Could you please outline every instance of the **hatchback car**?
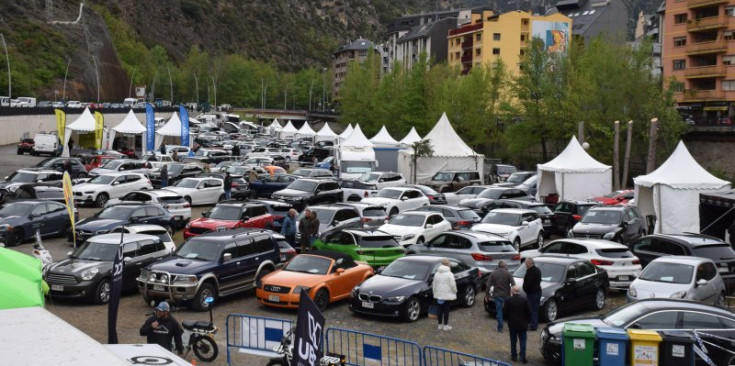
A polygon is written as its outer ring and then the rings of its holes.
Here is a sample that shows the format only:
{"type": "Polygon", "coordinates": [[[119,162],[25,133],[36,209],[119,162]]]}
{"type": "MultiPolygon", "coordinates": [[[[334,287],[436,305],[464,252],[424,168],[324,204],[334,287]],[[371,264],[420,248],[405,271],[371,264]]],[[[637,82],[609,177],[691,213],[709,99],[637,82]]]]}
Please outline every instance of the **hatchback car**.
{"type": "Polygon", "coordinates": [[[390,217],[402,212],[429,205],[429,199],[418,189],[406,187],[389,187],[379,190],[374,197],[365,198],[360,202],[383,206],[390,217]]]}
{"type": "MultiPolygon", "coordinates": [[[[167,170],[168,178],[167,185],[171,186],[186,178],[194,177],[203,172],[203,168],[199,165],[195,164],[173,163],[169,163],[167,166],[167,170]]],[[[155,171],[148,175],[152,183],[155,188],[161,188],[161,175],[160,171],[155,171]]]]}
{"type": "Polygon", "coordinates": [[[459,202],[459,206],[466,207],[476,210],[480,214],[484,214],[491,210],[491,205],[495,200],[504,199],[509,199],[533,201],[534,197],[530,196],[527,192],[515,188],[497,187],[493,187],[483,191],[475,197],[464,199],[459,202]]]}
{"type": "Polygon", "coordinates": [[[440,205],[447,204],[447,201],[445,195],[426,185],[412,184],[414,185],[406,185],[409,187],[415,188],[421,191],[428,199],[429,197],[430,204],[435,205],[433,204],[440,205]]]}
{"type": "Polygon", "coordinates": [[[570,237],[602,239],[614,241],[625,244],[630,243],[646,235],[647,225],[645,218],[635,206],[602,206],[589,209],[580,222],[576,223],[568,235],[570,237]]]}
{"type": "Polygon", "coordinates": [[[180,194],[166,190],[158,189],[158,190],[133,191],[118,199],[112,199],[108,201],[107,206],[112,206],[123,203],[124,204],[136,203],[143,204],[160,204],[173,215],[175,216],[175,219],[183,224],[187,222],[191,219],[191,205],[180,194]]]}
{"type": "Polygon", "coordinates": [[[373,185],[377,189],[381,189],[385,187],[399,186],[407,184],[401,173],[391,172],[386,172],[374,171],[372,172],[367,172],[356,179],[363,183],[373,185]]]}
{"type": "Polygon", "coordinates": [[[300,168],[295,170],[292,174],[302,178],[326,179],[332,178],[331,179],[335,178],[331,171],[327,169],[309,168],[300,168]]]}
{"type": "MultiPolygon", "coordinates": [[[[108,233],[112,230],[120,226],[126,226],[132,224],[150,224],[162,226],[172,235],[175,229],[181,225],[174,216],[159,204],[122,204],[105,208],[92,216],[78,221],[75,225],[77,243],[81,243],[94,235],[99,235],[108,233]]],[[[72,242],[71,232],[69,232],[68,239],[72,242]]]]}
{"type": "Polygon", "coordinates": [[[413,211],[409,211],[394,216],[383,225],[377,229],[391,235],[402,245],[406,247],[412,244],[420,244],[430,240],[442,233],[451,230],[451,224],[440,214],[433,212],[413,211]]]}
{"type": "Polygon", "coordinates": [[[315,249],[340,252],[345,253],[357,261],[366,263],[374,267],[384,266],[405,255],[406,251],[391,235],[379,231],[367,230],[352,230],[334,231],[322,236],[314,242],[315,249]]]}
{"type": "Polygon", "coordinates": [[[502,236],[512,242],[516,249],[520,251],[522,247],[529,246],[538,248],[542,246],[544,242],[542,222],[535,210],[525,209],[496,209],[487,213],[481,222],[472,227],[473,231],[487,232],[502,236]]]}
{"type": "Polygon", "coordinates": [[[507,179],[501,182],[493,184],[493,186],[502,187],[513,187],[521,184],[529,178],[536,175],[538,173],[535,171],[518,171],[509,175],[507,179]]]}
{"type": "Polygon", "coordinates": [[[0,209],[0,236],[4,237],[8,246],[20,245],[23,241],[33,238],[37,231],[43,236],[50,236],[54,235],[65,236],[70,230],[70,219],[66,205],[56,202],[37,200],[32,201],[18,201],[10,203],[0,209]]]}
{"type": "Polygon", "coordinates": [[[415,210],[417,211],[427,211],[436,212],[442,214],[445,219],[450,222],[453,230],[467,229],[471,228],[474,224],[479,223],[482,219],[474,210],[467,208],[442,205],[432,205],[428,206],[423,206],[415,210]]]}
{"type": "Polygon", "coordinates": [[[455,192],[448,192],[444,193],[446,202],[446,204],[451,205],[458,205],[460,201],[469,198],[473,198],[484,191],[491,188],[490,186],[467,186],[455,192]]]}
{"type": "Polygon", "coordinates": [[[224,193],[223,182],[221,179],[213,178],[185,178],[174,186],[165,187],[164,189],[178,194],[184,197],[184,199],[192,205],[201,205],[214,204],[223,200],[225,196],[224,193]]]}
{"type": "Polygon", "coordinates": [[[289,203],[299,210],[309,205],[341,202],[343,198],[343,193],[337,182],[332,180],[323,180],[311,178],[301,178],[290,184],[287,188],[274,192],[271,197],[277,200],[289,203]]]}
{"type": "Polygon", "coordinates": [[[426,185],[442,193],[453,192],[470,185],[478,185],[482,184],[482,180],[478,171],[440,171],[433,176],[430,181],[427,182],[426,185]]]}
{"type": "Polygon", "coordinates": [[[144,175],[140,173],[104,173],[93,177],[92,179],[85,183],[78,184],[72,187],[75,203],[80,204],[93,204],[99,207],[105,207],[109,199],[120,198],[131,192],[139,190],[149,190],[153,188],[150,180],[144,175]]]}
{"type": "Polygon", "coordinates": [[[554,230],[554,214],[544,203],[524,200],[506,199],[493,201],[488,208],[491,211],[497,208],[513,208],[530,209],[536,211],[540,219],[541,217],[544,233],[544,237],[548,237],[554,230]]]}
{"type": "MultiPolygon", "coordinates": [[[[315,213],[319,221],[319,233],[323,234],[327,232],[348,229],[357,229],[362,227],[362,223],[358,211],[354,207],[343,205],[316,205],[314,206],[308,206],[307,209],[315,213]]],[[[305,210],[296,216],[295,220],[298,224],[305,214],[305,210]]],[[[299,225],[297,225],[297,238],[300,237],[299,225]]]]}
{"type": "MultiPolygon", "coordinates": [[[[249,185],[242,175],[229,174],[232,180],[231,191],[231,200],[238,200],[242,201],[250,197],[250,192],[249,185]]],[[[205,177],[221,179],[223,183],[226,176],[226,172],[203,172],[196,176],[199,178],[205,177]]]]}
{"type": "Polygon", "coordinates": [[[381,206],[371,205],[366,203],[358,202],[349,202],[340,204],[341,205],[352,207],[358,211],[363,228],[376,228],[384,224],[386,219],[388,219],[388,216],[386,212],[381,206]]]}
{"type": "Polygon", "coordinates": [[[596,202],[564,200],[564,201],[557,203],[552,210],[554,214],[554,229],[552,233],[563,236],[567,236],[569,231],[573,228],[576,223],[579,222],[588,210],[593,207],[600,204],[596,202]]]}
{"type": "Polygon", "coordinates": [[[216,205],[207,212],[202,212],[202,217],[194,220],[187,224],[183,233],[185,239],[211,231],[220,231],[242,227],[261,228],[272,227],[274,216],[269,214],[264,204],[251,202],[246,203],[224,202],[216,205]]]}

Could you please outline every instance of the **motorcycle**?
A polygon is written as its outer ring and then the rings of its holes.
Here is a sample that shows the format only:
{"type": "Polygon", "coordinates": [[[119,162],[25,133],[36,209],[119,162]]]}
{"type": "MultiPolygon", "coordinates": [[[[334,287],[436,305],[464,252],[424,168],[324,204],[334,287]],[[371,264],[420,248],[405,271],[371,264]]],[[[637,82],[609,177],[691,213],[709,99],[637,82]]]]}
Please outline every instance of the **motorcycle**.
{"type": "MultiPolygon", "coordinates": [[[[280,344],[272,350],[282,356],[269,359],[271,360],[265,366],[274,366],[278,365],[285,366],[291,366],[293,357],[293,342],[292,337],[296,327],[292,327],[282,338],[280,344]]],[[[324,355],[319,361],[319,366],[340,366],[345,365],[346,360],[343,356],[339,357],[336,357],[332,355],[324,355]]]]}
{"type": "Polygon", "coordinates": [[[33,248],[32,255],[41,261],[44,272],[46,268],[52,263],[53,263],[53,259],[50,253],[43,245],[40,233],[40,231],[36,231],[35,238],[37,242],[33,244],[33,248]]]}
{"type": "MultiPolygon", "coordinates": [[[[204,300],[209,305],[210,321],[184,321],[180,324],[184,330],[182,337],[182,342],[185,348],[182,353],[183,358],[187,357],[190,351],[193,351],[197,358],[206,362],[212,362],[218,357],[218,347],[214,339],[214,335],[219,330],[213,323],[213,319],[211,305],[214,300],[212,297],[208,297],[204,300]]],[[[171,311],[177,311],[180,309],[172,306],[171,311]]],[[[149,313],[147,316],[152,315],[156,313],[149,313]]]]}

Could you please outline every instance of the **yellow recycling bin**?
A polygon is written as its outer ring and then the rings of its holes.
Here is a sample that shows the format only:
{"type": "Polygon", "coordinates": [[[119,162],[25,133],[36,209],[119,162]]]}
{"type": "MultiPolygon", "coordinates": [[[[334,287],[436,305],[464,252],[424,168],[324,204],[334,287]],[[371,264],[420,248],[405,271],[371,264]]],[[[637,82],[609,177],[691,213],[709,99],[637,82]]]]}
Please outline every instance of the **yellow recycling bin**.
{"type": "Polygon", "coordinates": [[[659,366],[659,344],[662,340],[660,334],[655,331],[650,330],[632,329],[627,330],[631,345],[631,366],[659,366]]]}

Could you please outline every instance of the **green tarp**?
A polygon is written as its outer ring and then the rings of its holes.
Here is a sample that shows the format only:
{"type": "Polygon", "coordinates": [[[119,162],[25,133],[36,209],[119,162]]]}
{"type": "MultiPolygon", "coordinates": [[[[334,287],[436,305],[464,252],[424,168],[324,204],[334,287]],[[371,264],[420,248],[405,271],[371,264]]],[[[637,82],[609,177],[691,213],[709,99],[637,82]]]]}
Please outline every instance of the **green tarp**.
{"type": "Polygon", "coordinates": [[[44,307],[44,293],[46,286],[42,278],[41,268],[41,262],[37,259],[31,256],[5,248],[0,248],[0,309],[7,309],[37,306],[44,307]]]}

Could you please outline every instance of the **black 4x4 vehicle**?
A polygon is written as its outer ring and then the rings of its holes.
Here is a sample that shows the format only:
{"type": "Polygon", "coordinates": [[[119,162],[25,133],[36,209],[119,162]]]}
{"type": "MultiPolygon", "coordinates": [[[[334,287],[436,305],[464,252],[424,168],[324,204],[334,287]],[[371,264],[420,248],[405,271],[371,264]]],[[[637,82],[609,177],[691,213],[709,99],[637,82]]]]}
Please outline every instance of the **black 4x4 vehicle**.
{"type": "Polygon", "coordinates": [[[209,305],[204,301],[208,297],[226,296],[255,288],[258,280],[281,266],[279,245],[270,230],[236,229],[209,233],[191,238],[179,246],[171,258],[151,265],[145,268],[137,279],[138,287],[146,303],[153,299],[166,299],[177,302],[183,301],[187,302],[194,311],[206,311],[209,305]]]}
{"type": "Polygon", "coordinates": [[[343,191],[335,180],[325,180],[308,178],[297,179],[286,188],[272,193],[273,199],[288,203],[294,206],[297,210],[301,210],[309,205],[335,203],[343,201],[343,191]]]}
{"type": "Polygon", "coordinates": [[[317,161],[321,161],[326,158],[334,154],[334,149],[325,147],[315,147],[301,154],[298,159],[298,166],[312,166],[315,156],[317,161]]]}

